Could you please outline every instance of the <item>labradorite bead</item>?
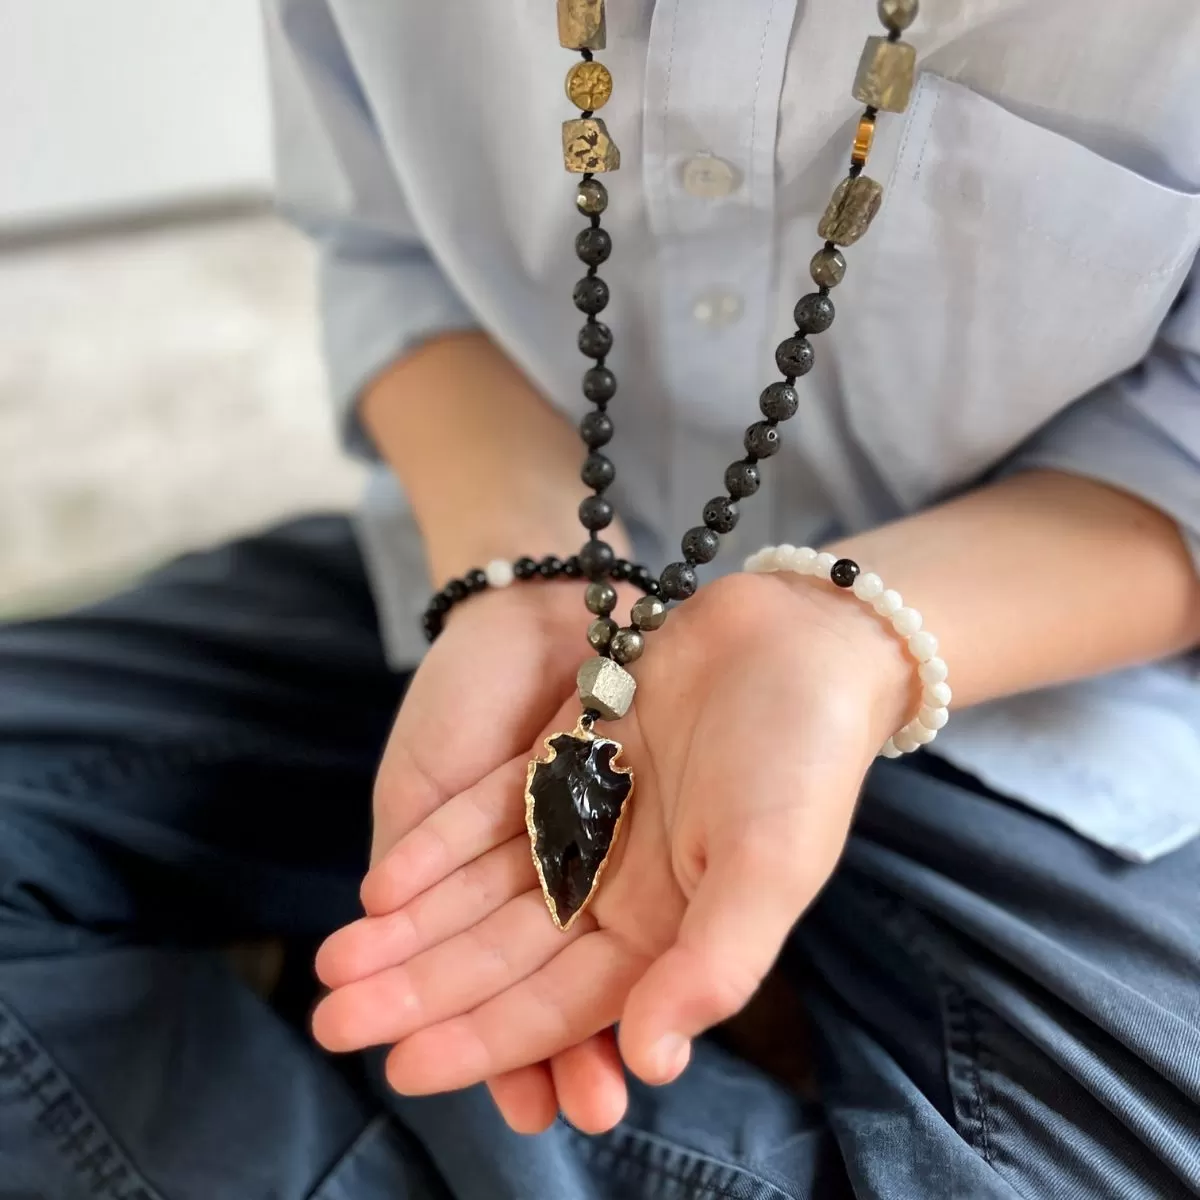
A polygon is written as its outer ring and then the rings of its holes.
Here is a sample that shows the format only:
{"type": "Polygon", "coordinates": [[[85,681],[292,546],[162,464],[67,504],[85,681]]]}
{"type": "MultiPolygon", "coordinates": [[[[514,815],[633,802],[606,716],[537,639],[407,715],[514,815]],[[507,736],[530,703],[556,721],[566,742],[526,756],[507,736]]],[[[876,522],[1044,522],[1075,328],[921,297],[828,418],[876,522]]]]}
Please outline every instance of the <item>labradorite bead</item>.
{"type": "Polygon", "coordinates": [[[814,255],[810,265],[811,277],[820,286],[835,287],[843,280],[846,269],[846,260],[840,252],[834,249],[823,248],[814,255]]]}
{"type": "Polygon", "coordinates": [[[607,578],[615,559],[615,553],[610,545],[600,540],[590,540],[584,545],[579,554],[580,565],[585,576],[592,581],[607,578]]]}
{"type": "Polygon", "coordinates": [[[581,421],[579,427],[581,438],[589,448],[598,448],[607,444],[613,436],[614,428],[612,420],[603,412],[596,411],[587,413],[581,421]]]}
{"type": "Polygon", "coordinates": [[[840,588],[851,588],[860,574],[860,569],[857,563],[849,559],[840,559],[832,566],[830,576],[833,583],[840,588]]]}
{"type": "Polygon", "coordinates": [[[609,583],[602,581],[595,581],[588,585],[585,595],[585,604],[589,611],[599,616],[608,616],[616,606],[617,600],[617,594],[615,590],[609,583]]]}
{"type": "Polygon", "coordinates": [[[769,458],[778,452],[781,443],[779,430],[776,426],[767,422],[758,422],[747,429],[744,443],[748,454],[760,459],[769,458]]]}
{"type": "Polygon", "coordinates": [[[818,226],[818,236],[842,246],[852,245],[866,233],[882,205],[884,187],[864,174],[853,178],[846,178],[838,185],[818,226]]]}
{"type": "Polygon", "coordinates": [[[609,200],[608,192],[603,183],[596,179],[582,181],[579,185],[576,200],[578,210],[586,215],[600,215],[606,210],[609,200]]]}
{"type": "Polygon", "coordinates": [[[611,236],[603,229],[590,227],[581,231],[577,236],[575,244],[577,256],[590,266],[598,266],[609,258],[612,248],[611,236]]]}
{"type": "Polygon", "coordinates": [[[610,329],[601,322],[592,321],[584,325],[581,329],[578,336],[578,347],[581,353],[589,357],[597,359],[603,358],[612,351],[613,341],[613,336],[610,329]]]}
{"type": "Polygon", "coordinates": [[[681,540],[681,549],[686,559],[693,563],[709,563],[716,557],[720,548],[720,538],[715,532],[704,526],[698,526],[689,530],[681,540]]]}
{"type": "Polygon", "coordinates": [[[612,504],[601,496],[590,496],[584,498],[580,503],[578,512],[580,521],[584,528],[590,531],[597,531],[605,528],[612,523],[614,513],[612,504]]]}
{"type": "Polygon", "coordinates": [[[635,629],[624,628],[614,634],[609,647],[612,659],[620,665],[628,665],[641,657],[645,647],[645,640],[643,634],[635,629]]]}
{"type": "Polygon", "coordinates": [[[582,312],[593,315],[599,313],[608,306],[610,295],[608,285],[601,278],[589,276],[582,279],[576,284],[573,295],[574,305],[582,312]]]}
{"type": "Polygon", "coordinates": [[[631,612],[631,619],[634,626],[638,629],[644,631],[653,631],[661,628],[667,619],[668,609],[661,599],[651,596],[643,596],[633,606],[631,612]]]}
{"type": "Polygon", "coordinates": [[[879,19],[888,29],[902,32],[913,24],[918,14],[919,8],[919,0],[878,0],[877,9],[879,19]]]}
{"type": "Polygon", "coordinates": [[[833,323],[836,315],[834,304],[830,297],[815,292],[803,297],[797,304],[794,311],[794,320],[801,333],[816,334],[826,332],[833,323]]]}
{"type": "Polygon", "coordinates": [[[587,487],[598,490],[608,487],[613,481],[615,477],[615,468],[611,460],[604,455],[597,453],[592,453],[585,459],[581,472],[581,480],[587,487]]]}
{"type": "Polygon", "coordinates": [[[760,409],[765,417],[774,421],[785,421],[794,416],[798,409],[799,399],[796,389],[790,385],[780,382],[768,386],[760,396],[760,409]]]}
{"type": "Polygon", "coordinates": [[[814,352],[811,344],[804,336],[793,336],[783,341],[777,348],[775,357],[777,366],[781,373],[790,377],[797,377],[805,375],[812,369],[814,362],[814,352]]]}
{"type": "Polygon", "coordinates": [[[758,491],[761,480],[757,466],[745,461],[739,460],[730,464],[726,471],[724,481],[729,494],[735,499],[742,499],[753,495],[758,491]]]}
{"type": "Polygon", "coordinates": [[[587,639],[592,648],[599,652],[603,652],[608,649],[613,637],[618,631],[618,627],[615,621],[606,616],[602,616],[590,624],[587,634],[587,639]]]}
{"type": "Polygon", "coordinates": [[[605,367],[593,367],[585,373],[583,381],[583,393],[588,400],[594,403],[602,403],[608,401],[615,395],[617,388],[617,383],[612,371],[605,367]]]}
{"type": "Polygon", "coordinates": [[[740,513],[735,502],[726,496],[712,498],[704,507],[703,516],[706,525],[715,532],[719,534],[726,534],[731,533],[738,523],[740,513]]]}
{"type": "Polygon", "coordinates": [[[687,563],[677,562],[667,566],[662,574],[661,583],[662,592],[667,599],[681,601],[691,597],[698,588],[698,580],[694,568],[687,563]]]}

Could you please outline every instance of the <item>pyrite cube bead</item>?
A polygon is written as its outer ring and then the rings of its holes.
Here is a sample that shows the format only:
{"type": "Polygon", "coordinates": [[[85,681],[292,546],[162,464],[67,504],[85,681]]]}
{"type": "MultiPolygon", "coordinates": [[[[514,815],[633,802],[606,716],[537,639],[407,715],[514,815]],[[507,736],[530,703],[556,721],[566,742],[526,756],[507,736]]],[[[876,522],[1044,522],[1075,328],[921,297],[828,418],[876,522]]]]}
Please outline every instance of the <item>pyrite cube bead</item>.
{"type": "Polygon", "coordinates": [[[863,174],[855,178],[846,178],[838,185],[818,227],[819,236],[840,246],[849,246],[857,242],[867,231],[882,205],[883,186],[863,174]]]}
{"type": "Polygon", "coordinates": [[[889,112],[902,113],[907,108],[915,80],[916,52],[914,47],[904,42],[893,42],[884,37],[869,37],[858,68],[853,90],[854,97],[867,106],[889,112]]]}
{"type": "Polygon", "coordinates": [[[561,45],[566,49],[577,50],[602,50],[606,48],[606,23],[605,0],[557,0],[558,31],[561,45]]]}
{"type": "Polygon", "coordinates": [[[565,120],[562,130],[564,165],[567,171],[576,174],[609,172],[618,170],[620,166],[620,152],[610,136],[603,120],[594,117],[565,120]]]}
{"type": "Polygon", "coordinates": [[[600,713],[602,718],[608,720],[617,720],[626,715],[632,703],[637,684],[631,674],[611,659],[597,657],[586,660],[579,669],[577,680],[579,698],[585,710],[590,709],[600,713]]]}

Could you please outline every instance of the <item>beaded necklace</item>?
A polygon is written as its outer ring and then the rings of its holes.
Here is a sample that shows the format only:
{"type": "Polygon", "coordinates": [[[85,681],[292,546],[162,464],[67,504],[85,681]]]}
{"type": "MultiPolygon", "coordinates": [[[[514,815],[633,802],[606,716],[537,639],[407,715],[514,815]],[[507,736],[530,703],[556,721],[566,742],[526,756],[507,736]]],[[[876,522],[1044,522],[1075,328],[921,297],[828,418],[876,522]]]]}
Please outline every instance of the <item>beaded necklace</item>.
{"type": "MultiPolygon", "coordinates": [[[[580,176],[574,202],[588,223],[575,239],[575,252],[588,270],[574,288],[574,304],[587,318],[578,336],[579,351],[593,362],[583,376],[583,394],[594,407],[578,427],[587,451],[580,478],[593,492],[580,503],[579,518],[589,537],[574,561],[588,581],[584,603],[593,617],[587,638],[595,654],[579,668],[578,690],[583,712],[574,731],[547,737],[543,754],[529,763],[525,794],[526,821],[538,876],[549,911],[559,929],[568,930],[592,901],[608,862],[634,789],[633,769],[619,764],[621,743],[595,733],[597,722],[623,718],[632,704],[637,682],[627,668],[644,654],[647,636],[666,623],[669,602],[686,602],[698,589],[697,567],[717,557],[721,536],[732,532],[739,520],[739,503],[759,491],[761,463],[780,450],[780,426],[798,411],[797,380],[813,369],[815,352],[809,338],[830,329],[836,314],[829,292],[843,280],[847,264],[841,250],[862,238],[882,204],[883,187],[864,174],[879,112],[904,112],[915,79],[916,51],[899,38],[916,18],[919,0],[878,0],[877,12],[888,34],[867,38],[852,94],[866,106],[858,122],[847,176],[839,183],[817,229],[824,243],[811,260],[810,273],[818,290],[799,299],[794,312],[797,331],[778,346],[774,361],[784,379],[770,384],[758,398],[762,418],[747,427],[743,455],[729,465],[724,476],[725,491],[703,506],[703,523],[688,530],[681,539],[682,558],[666,567],[655,587],[632,605],[630,625],[620,628],[612,618],[618,595],[610,583],[617,561],[612,547],[599,536],[615,517],[606,493],[616,477],[614,464],[602,451],[615,432],[608,408],[618,384],[606,361],[613,347],[613,332],[597,318],[609,304],[610,290],[598,271],[612,253],[612,239],[600,222],[608,204],[608,190],[598,176],[618,170],[621,155],[603,120],[594,115],[611,98],[614,79],[593,53],[606,47],[605,0],[557,0],[559,43],[582,56],[566,75],[566,93],[581,115],[563,123],[562,138],[565,170],[580,176]]],[[[856,564],[838,562],[832,580],[840,587],[851,588],[859,574],[856,564]]]]}

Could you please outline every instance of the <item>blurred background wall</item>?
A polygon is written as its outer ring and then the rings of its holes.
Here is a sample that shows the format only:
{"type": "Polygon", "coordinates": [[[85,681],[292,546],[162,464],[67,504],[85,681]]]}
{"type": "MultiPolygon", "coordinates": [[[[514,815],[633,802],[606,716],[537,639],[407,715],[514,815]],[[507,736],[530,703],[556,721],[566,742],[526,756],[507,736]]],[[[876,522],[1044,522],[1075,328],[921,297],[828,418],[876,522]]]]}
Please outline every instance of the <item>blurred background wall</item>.
{"type": "Polygon", "coordinates": [[[0,616],[54,608],[102,591],[167,555],[303,510],[349,507],[358,489],[359,473],[335,449],[316,349],[310,248],[271,214],[270,126],[258,4],[246,0],[0,0],[0,354],[0,616]]]}

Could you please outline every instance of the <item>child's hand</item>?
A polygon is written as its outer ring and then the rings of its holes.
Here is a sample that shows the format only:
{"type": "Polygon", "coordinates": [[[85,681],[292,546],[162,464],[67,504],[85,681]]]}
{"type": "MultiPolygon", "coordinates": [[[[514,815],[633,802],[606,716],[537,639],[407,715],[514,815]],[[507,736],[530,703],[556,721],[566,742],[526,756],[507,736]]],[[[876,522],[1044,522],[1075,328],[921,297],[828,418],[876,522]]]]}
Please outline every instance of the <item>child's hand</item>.
{"type": "MultiPolygon", "coordinates": [[[[318,958],[319,973],[335,990],[316,1011],[313,1030],[324,1045],[339,1051],[392,1042],[388,1078],[403,1093],[437,1092],[496,1078],[493,1090],[514,1127],[531,1128],[550,1120],[559,1104],[584,1129],[606,1129],[622,1115],[625,1089],[606,1030],[620,1019],[620,1051],[630,1069],[650,1083],[666,1083],[684,1070],[691,1038],[742,1008],[763,979],[789,930],[831,873],[842,848],[862,778],[879,746],[910,714],[912,672],[894,639],[854,602],[807,581],[741,576],[710,585],[649,639],[632,714],[604,731],[622,741],[638,781],[620,843],[592,908],[566,936],[557,931],[542,903],[523,825],[526,752],[436,810],[377,863],[363,887],[374,914],[332,936],[318,958]]],[[[548,728],[569,731],[578,714],[572,698],[548,728]]]]}

